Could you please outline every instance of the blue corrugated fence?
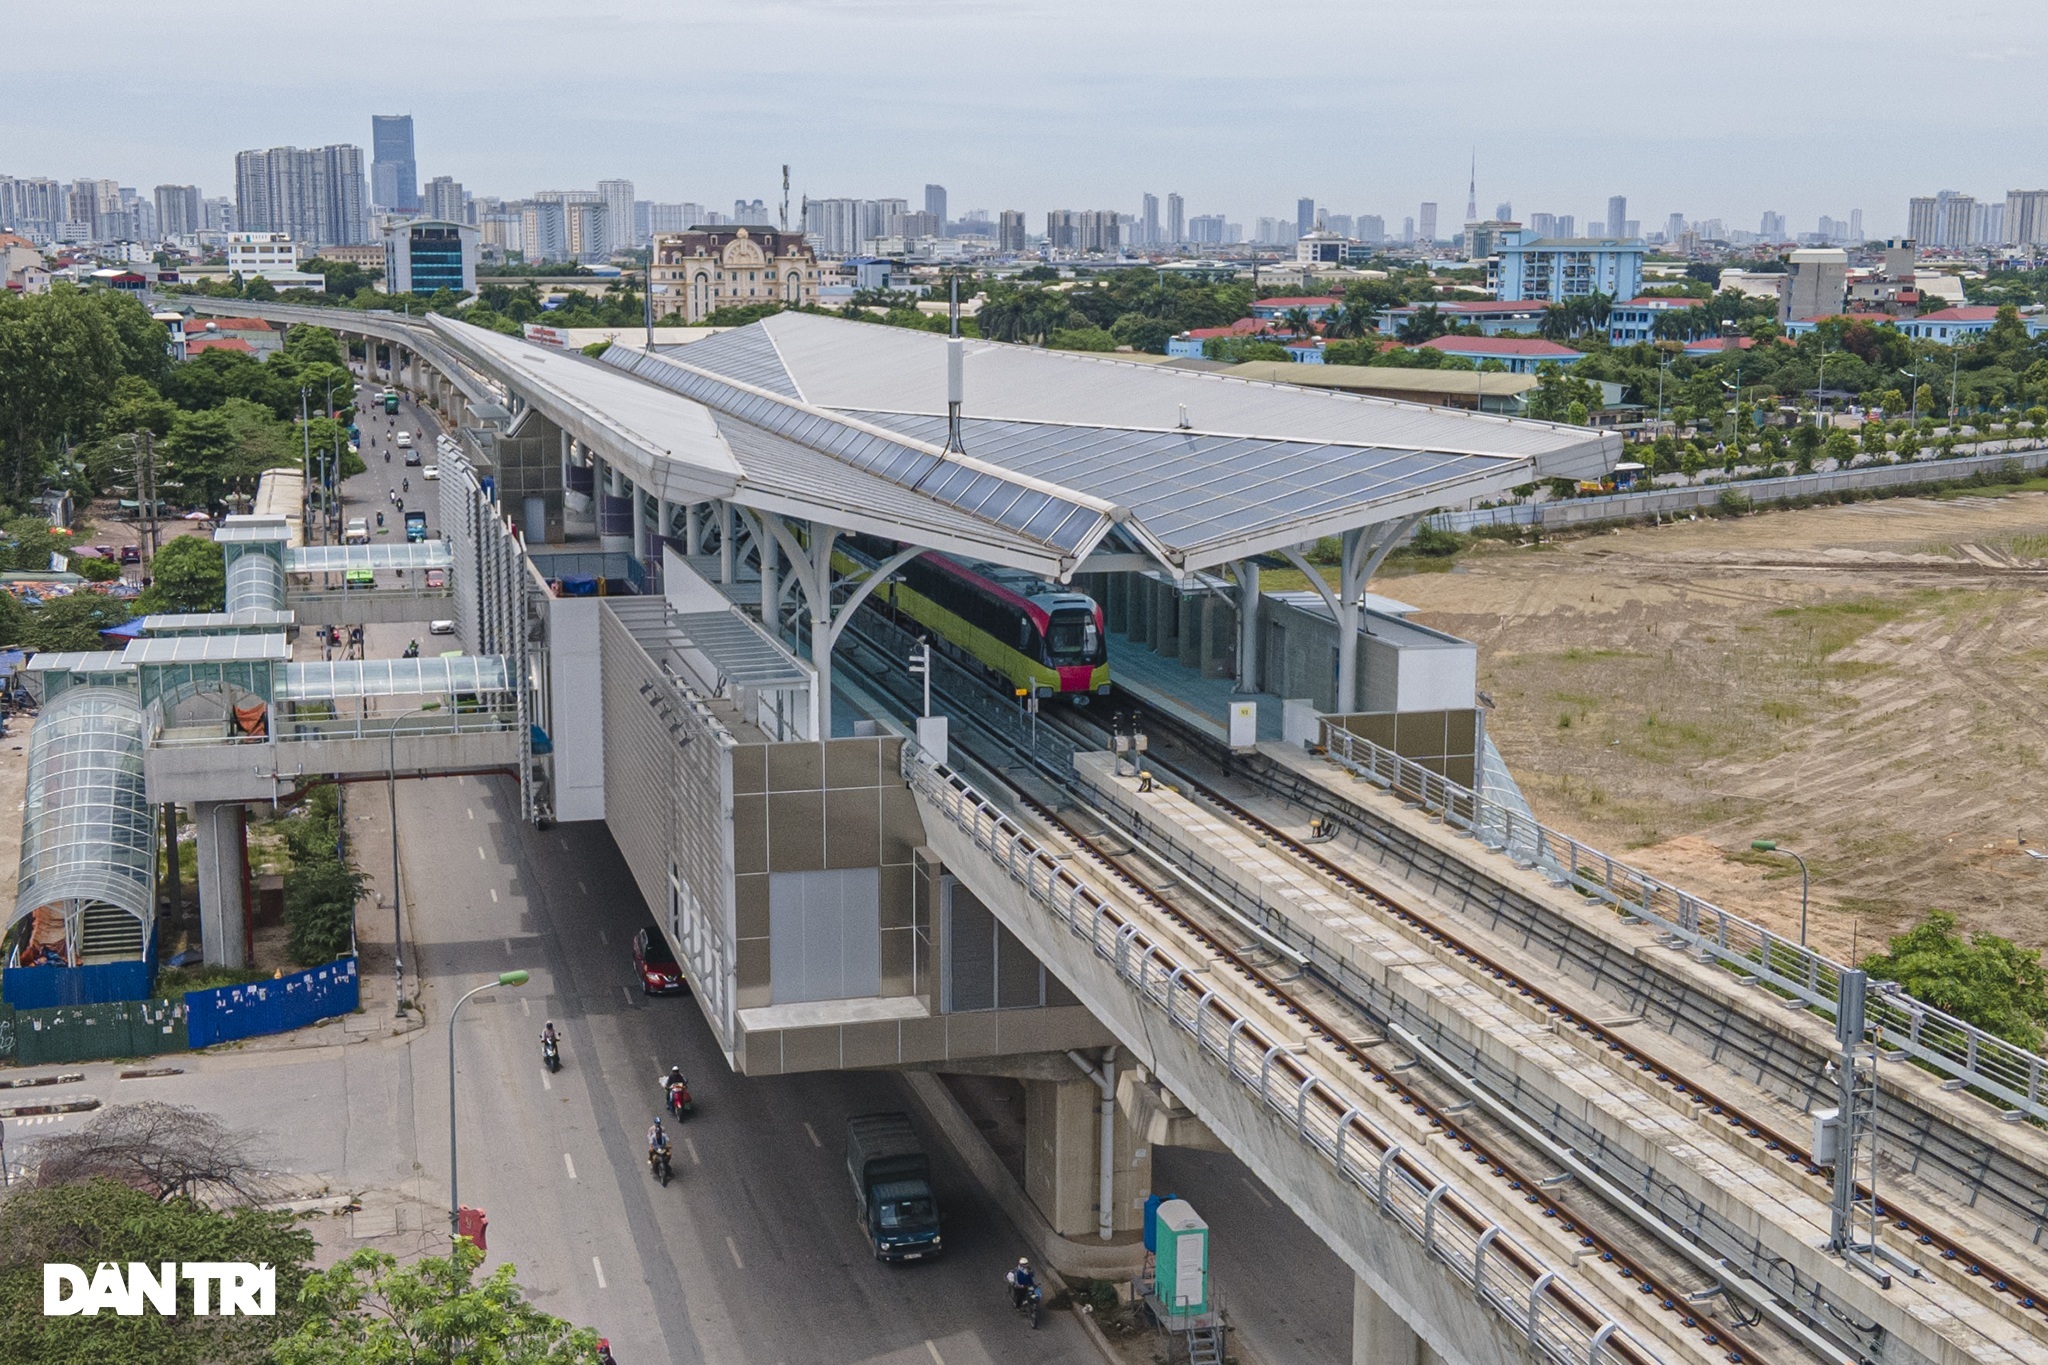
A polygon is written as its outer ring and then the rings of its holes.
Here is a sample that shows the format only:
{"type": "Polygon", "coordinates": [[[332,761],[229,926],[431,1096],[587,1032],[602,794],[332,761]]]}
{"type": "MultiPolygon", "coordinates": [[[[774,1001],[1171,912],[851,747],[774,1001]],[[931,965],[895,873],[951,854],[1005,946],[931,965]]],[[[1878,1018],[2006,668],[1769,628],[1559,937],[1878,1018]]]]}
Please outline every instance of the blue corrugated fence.
{"type": "Polygon", "coordinates": [[[360,985],[356,959],[352,957],[270,980],[185,993],[188,1037],[194,1049],[221,1042],[298,1028],[324,1018],[352,1012],[358,1007],[360,985]]]}

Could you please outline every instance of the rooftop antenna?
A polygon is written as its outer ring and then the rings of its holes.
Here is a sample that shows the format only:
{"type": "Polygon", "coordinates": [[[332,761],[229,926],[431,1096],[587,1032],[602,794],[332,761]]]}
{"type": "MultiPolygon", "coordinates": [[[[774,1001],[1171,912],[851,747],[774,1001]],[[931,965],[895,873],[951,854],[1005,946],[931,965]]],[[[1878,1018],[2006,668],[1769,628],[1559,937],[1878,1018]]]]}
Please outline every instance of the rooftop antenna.
{"type": "Polygon", "coordinates": [[[1466,217],[1466,221],[1471,222],[1477,221],[1476,188],[1476,144],[1472,150],[1471,169],[1470,180],[1468,186],[1468,205],[1466,217]]]}
{"type": "Polygon", "coordinates": [[[961,416],[964,392],[964,343],[961,337],[958,291],[958,273],[950,275],[948,356],[948,434],[944,453],[965,455],[961,429],[961,416]]]}
{"type": "Polygon", "coordinates": [[[789,165],[785,163],[781,166],[782,176],[782,192],[780,208],[780,227],[783,232],[787,232],[789,227],[789,165]]]}

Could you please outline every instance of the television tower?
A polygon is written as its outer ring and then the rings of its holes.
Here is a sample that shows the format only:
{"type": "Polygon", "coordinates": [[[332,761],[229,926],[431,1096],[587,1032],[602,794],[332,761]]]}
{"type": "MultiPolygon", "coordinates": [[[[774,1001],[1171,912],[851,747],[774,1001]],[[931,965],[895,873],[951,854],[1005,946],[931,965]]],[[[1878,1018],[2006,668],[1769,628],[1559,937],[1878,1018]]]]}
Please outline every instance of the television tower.
{"type": "Polygon", "coordinates": [[[1470,179],[1468,183],[1468,205],[1466,215],[1466,222],[1477,222],[1476,183],[1476,144],[1472,152],[1471,170],[1470,179]]]}

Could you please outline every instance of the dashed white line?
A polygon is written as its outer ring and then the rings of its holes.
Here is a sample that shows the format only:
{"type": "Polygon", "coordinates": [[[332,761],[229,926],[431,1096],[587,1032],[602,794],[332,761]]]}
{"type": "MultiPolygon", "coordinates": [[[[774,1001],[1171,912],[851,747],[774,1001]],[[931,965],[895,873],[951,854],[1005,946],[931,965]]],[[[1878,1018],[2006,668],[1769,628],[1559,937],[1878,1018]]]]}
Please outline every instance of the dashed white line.
{"type": "Polygon", "coordinates": [[[818,1135],[809,1123],[806,1120],[802,1125],[805,1131],[815,1148],[822,1148],[822,1143],[818,1135]]]}
{"type": "Polygon", "coordinates": [[[505,953],[510,956],[513,950],[508,937],[502,940],[505,953]]]}
{"type": "Polygon", "coordinates": [[[587,886],[583,880],[579,879],[578,884],[579,892],[586,895],[588,894],[587,886]]]}
{"type": "Polygon", "coordinates": [[[551,1080],[545,1070],[541,1076],[544,1090],[552,1091],[551,1080]]]}
{"type": "Polygon", "coordinates": [[[473,808],[466,808],[468,819],[474,822],[475,816],[475,812],[473,808]]]}
{"type": "Polygon", "coordinates": [[[570,1154],[564,1153],[564,1160],[568,1175],[571,1180],[576,1179],[576,1172],[570,1154]]]}
{"type": "Polygon", "coordinates": [[[743,1270],[744,1264],[739,1251],[732,1236],[727,1235],[725,1240],[736,1267],[743,1270]]]}
{"type": "Polygon", "coordinates": [[[683,1139],[683,1143],[693,1165],[701,1165],[702,1161],[692,1139],[686,1135],[683,1139]]]}
{"type": "Polygon", "coordinates": [[[494,904],[499,902],[499,897],[495,888],[489,888],[490,899],[494,904]]]}
{"type": "Polygon", "coordinates": [[[608,946],[609,941],[608,934],[604,929],[600,928],[599,932],[601,943],[608,946]]]}
{"type": "Polygon", "coordinates": [[[628,1005],[631,1006],[633,1002],[630,988],[622,984],[622,992],[628,1005]]]}
{"type": "Polygon", "coordinates": [[[480,861],[487,861],[487,856],[483,847],[479,844],[477,850],[480,861]]]}
{"type": "Polygon", "coordinates": [[[525,1016],[530,1017],[531,1012],[529,999],[523,996],[520,1001],[522,1009],[522,1012],[525,1016]]]}
{"type": "Polygon", "coordinates": [[[592,1256],[592,1262],[599,1289],[608,1289],[601,1262],[598,1257],[592,1256]]]}
{"type": "Polygon", "coordinates": [[[924,1343],[935,1365],[945,1365],[944,1360],[934,1342],[930,1339],[926,1339],[924,1343]]]}

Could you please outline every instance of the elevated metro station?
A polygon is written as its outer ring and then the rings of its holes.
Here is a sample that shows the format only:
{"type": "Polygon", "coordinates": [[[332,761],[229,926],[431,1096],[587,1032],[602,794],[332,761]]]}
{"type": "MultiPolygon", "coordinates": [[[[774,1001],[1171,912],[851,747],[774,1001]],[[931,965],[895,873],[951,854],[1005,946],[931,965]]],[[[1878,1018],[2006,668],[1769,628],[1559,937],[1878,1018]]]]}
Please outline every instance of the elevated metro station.
{"type": "MultiPolygon", "coordinates": [[[[255,762],[212,758],[257,747],[226,734],[204,760],[142,757],[148,794],[200,782],[224,804],[318,773],[505,771],[533,822],[604,821],[730,1066],[747,1075],[878,1068],[1003,1076],[1025,1097],[1025,1190],[1066,1268],[1107,1277],[1129,1271],[1157,1144],[1222,1145],[1239,1154],[1357,1273],[1356,1359],[1379,1363],[1557,1361],[1746,1359],[2019,1360],[1979,1311],[2021,1320],[1953,1277],[1878,1284],[1802,1221],[1829,1217],[1825,1170],[1781,1178],[1784,1157],[1695,1130],[1705,1107],[1597,1069],[1529,988],[1465,979],[1475,955],[1355,887],[1375,864],[1455,906],[1460,932],[1581,991],[1622,991],[1629,1005],[1583,1015],[1586,1031],[1651,1020],[1703,1056],[1757,1058],[1743,1095],[1789,1107],[1795,1128],[1830,1098],[1844,969],[1537,825],[1486,738],[1471,649],[1366,587],[1423,514],[1549,478],[1592,478],[1618,458],[1617,438],[1569,427],[786,313],[679,348],[615,345],[594,359],[435,319],[265,305],[264,316],[341,330],[369,375],[426,395],[452,428],[438,448],[441,543],[352,596],[348,559],[280,548],[251,523],[232,555],[263,557],[227,614],[317,606],[323,621],[426,608],[455,620],[462,657],[436,675],[315,674],[267,655],[255,617],[228,660],[155,659],[213,685],[223,727],[260,699],[271,719],[255,762]],[[1135,716],[1286,801],[1301,823],[1247,834],[1214,793],[1131,762],[1135,716]],[[1640,1239],[1596,1259],[1571,1227],[1570,1182],[1639,1184],[1640,1239]],[[1513,1130],[1546,1164],[1537,1172],[1472,1158],[1474,1108],[1508,1123],[1499,1093],[1547,1117],[1513,1130]],[[463,700],[415,735],[383,700],[402,687],[463,700]],[[1113,851],[1105,856],[1049,808],[1066,801],[1113,851]],[[1114,861],[1144,847],[1159,880],[1149,889],[1114,861]],[[1280,853],[1335,839],[1314,876],[1280,853]]],[[[1918,1004],[1884,996],[1892,1046],[1958,1086],[1886,1078],[1921,1123],[1926,1189],[1956,1200],[2048,1173],[2036,1132],[1972,1122],[1963,1087],[2038,1119],[2040,1066],[1918,1004]]],[[[89,657],[67,673],[121,694],[122,662],[89,657]]],[[[1632,1076],[1676,1068],[1615,1044],[1632,1076]]]]}

